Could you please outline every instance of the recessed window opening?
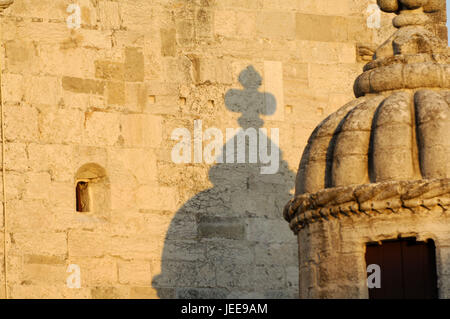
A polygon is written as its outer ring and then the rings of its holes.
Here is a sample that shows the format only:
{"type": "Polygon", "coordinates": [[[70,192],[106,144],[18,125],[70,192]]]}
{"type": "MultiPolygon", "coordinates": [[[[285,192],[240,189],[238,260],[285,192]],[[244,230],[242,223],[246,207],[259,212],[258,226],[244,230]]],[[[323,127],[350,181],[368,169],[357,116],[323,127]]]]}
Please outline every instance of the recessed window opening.
{"type": "Polygon", "coordinates": [[[88,214],[99,218],[108,219],[110,212],[110,186],[109,179],[104,168],[95,163],[89,163],[82,166],[75,175],[74,183],[75,201],[75,205],[76,212],[88,214]]]}
{"type": "Polygon", "coordinates": [[[90,206],[89,186],[89,182],[85,181],[78,181],[76,187],[76,208],[77,212],[89,212],[90,206]]]}

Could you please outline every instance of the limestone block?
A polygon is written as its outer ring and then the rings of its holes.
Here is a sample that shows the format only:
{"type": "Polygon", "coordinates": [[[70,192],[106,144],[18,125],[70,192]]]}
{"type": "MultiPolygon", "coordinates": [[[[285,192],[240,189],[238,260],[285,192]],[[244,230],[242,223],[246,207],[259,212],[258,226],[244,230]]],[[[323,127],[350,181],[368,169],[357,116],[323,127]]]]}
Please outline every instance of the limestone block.
{"type": "Polygon", "coordinates": [[[298,289],[291,289],[287,290],[283,289],[284,290],[270,290],[266,292],[265,291],[264,298],[271,299],[298,299],[298,289]]]}
{"type": "Polygon", "coordinates": [[[217,250],[211,249],[209,248],[211,247],[209,243],[207,245],[194,241],[186,241],[170,240],[166,240],[164,244],[164,254],[165,258],[169,259],[189,261],[204,261],[208,250],[208,260],[212,260],[211,254],[215,256],[217,254],[217,250]]]}
{"type": "Polygon", "coordinates": [[[256,266],[255,271],[255,285],[260,289],[286,289],[286,275],[283,268],[279,266],[271,265],[265,265],[263,266],[256,266]]]}
{"type": "Polygon", "coordinates": [[[245,225],[241,219],[237,218],[229,217],[230,218],[222,217],[216,217],[202,216],[199,221],[198,230],[198,234],[200,238],[216,238],[233,239],[245,239],[246,229],[245,225]]]}
{"type": "Polygon", "coordinates": [[[256,1],[252,0],[242,0],[244,1],[236,0],[224,0],[216,4],[218,8],[225,8],[244,9],[248,9],[253,10],[262,9],[263,7],[263,2],[259,0],[256,1]]]}
{"type": "Polygon", "coordinates": [[[296,40],[306,40],[328,42],[348,42],[348,30],[349,20],[343,17],[335,16],[316,15],[297,13],[295,18],[296,22],[296,40]]]}
{"type": "Polygon", "coordinates": [[[151,277],[150,263],[142,261],[135,261],[131,262],[118,262],[118,279],[120,284],[130,284],[138,286],[151,286],[151,281],[152,275],[151,277]]]}
{"type": "Polygon", "coordinates": [[[309,79],[310,87],[318,90],[324,87],[328,87],[328,91],[335,93],[340,93],[345,92],[346,94],[350,94],[353,84],[353,80],[359,72],[359,68],[353,64],[331,65],[319,64],[312,63],[310,66],[310,75],[309,79]]]}
{"type": "MultiPolygon", "coordinates": [[[[289,63],[283,65],[283,76],[285,87],[286,87],[286,80],[289,79],[294,79],[299,81],[299,82],[295,82],[295,87],[299,87],[301,82],[307,86],[308,81],[309,69],[309,65],[306,63],[289,63]]],[[[286,89],[285,90],[285,95],[286,93],[286,89]]]]}
{"type": "Polygon", "coordinates": [[[126,109],[132,112],[142,112],[146,110],[148,101],[147,86],[143,84],[139,83],[125,83],[125,105],[126,109]]]}
{"type": "Polygon", "coordinates": [[[95,77],[108,80],[112,80],[123,81],[125,77],[124,75],[125,71],[124,69],[125,67],[123,63],[110,61],[98,60],[99,61],[95,61],[95,77]]]}
{"type": "Polygon", "coordinates": [[[362,16],[358,16],[356,17],[351,17],[347,19],[348,27],[348,41],[353,42],[371,43],[374,42],[373,37],[374,34],[373,29],[368,28],[367,23],[367,16],[360,17],[362,16]]]}
{"type": "Polygon", "coordinates": [[[38,130],[38,114],[36,109],[27,106],[15,107],[5,106],[4,110],[5,118],[5,136],[7,140],[16,141],[30,142],[37,141],[39,135],[38,130]],[[24,127],[23,123],[28,123],[24,127]]]}
{"type": "Polygon", "coordinates": [[[65,43],[62,44],[63,49],[65,44],[68,50],[69,48],[72,49],[74,47],[94,47],[100,49],[105,49],[110,50],[112,46],[111,38],[111,34],[109,30],[102,31],[86,29],[81,27],[71,38],[65,40],[65,43]]]}
{"type": "Polygon", "coordinates": [[[116,210],[132,209],[135,205],[136,197],[135,191],[138,187],[138,183],[132,178],[130,178],[130,175],[123,174],[117,175],[114,174],[114,170],[113,172],[111,182],[111,209],[116,210]],[[118,184],[117,181],[121,181],[118,184]]]}
{"type": "MultiPolygon", "coordinates": [[[[91,258],[69,257],[67,263],[72,264],[78,265],[80,269],[81,288],[100,286],[106,286],[110,285],[112,286],[117,283],[118,279],[118,273],[116,261],[111,258],[107,257],[99,258],[91,258]]],[[[66,277],[68,277],[69,273],[66,273],[66,277]]]]}
{"type": "Polygon", "coordinates": [[[83,131],[83,138],[82,140],[84,144],[93,145],[114,145],[118,141],[120,134],[120,116],[119,114],[103,112],[94,112],[85,114],[85,128],[83,131]]]}
{"type": "MultiPolygon", "coordinates": [[[[280,265],[290,265],[296,269],[297,277],[298,277],[298,267],[296,267],[298,262],[297,244],[295,242],[290,244],[282,243],[274,243],[264,244],[260,243],[256,244],[255,249],[255,260],[256,264],[261,265],[275,264],[280,265]]],[[[297,281],[295,284],[298,285],[298,278],[297,281]]]]}
{"type": "Polygon", "coordinates": [[[105,255],[109,250],[111,246],[111,238],[105,234],[97,233],[86,231],[73,230],[68,233],[67,240],[67,244],[69,255],[69,257],[101,257],[105,255]]]}
{"type": "Polygon", "coordinates": [[[298,5],[298,1],[292,0],[285,0],[287,1],[277,0],[273,1],[267,0],[263,0],[262,4],[264,9],[269,10],[280,10],[280,9],[288,11],[298,9],[299,3],[298,5]]]}
{"type": "Polygon", "coordinates": [[[296,266],[289,266],[291,267],[286,267],[286,276],[287,284],[288,288],[294,289],[295,290],[297,294],[295,297],[296,298],[298,297],[299,279],[299,268],[296,266]]]}
{"type": "Polygon", "coordinates": [[[61,102],[67,107],[77,109],[87,110],[89,107],[89,102],[91,98],[90,94],[88,93],[84,93],[80,94],[80,93],[64,90],[63,89],[61,102]]]}
{"type": "Polygon", "coordinates": [[[120,13],[119,4],[118,2],[104,1],[99,1],[98,5],[99,17],[102,29],[119,29],[121,24],[121,20],[120,13]]]}
{"type": "MultiPolygon", "coordinates": [[[[157,168],[156,164],[157,158],[154,151],[146,149],[130,149],[126,148],[124,149],[112,149],[108,151],[110,160],[107,169],[110,173],[111,177],[110,178],[113,184],[120,183],[124,183],[124,179],[136,179],[137,183],[144,184],[157,181],[157,168]]],[[[129,191],[133,191],[130,188],[129,191]]]]}
{"type": "Polygon", "coordinates": [[[194,58],[193,63],[194,73],[197,83],[231,83],[231,70],[228,61],[221,59],[212,59],[198,58],[194,58]]]}
{"type": "Polygon", "coordinates": [[[73,77],[62,77],[62,83],[63,89],[66,90],[77,93],[89,93],[101,95],[104,93],[105,83],[101,81],[97,81],[88,79],[84,79],[73,77]]]}
{"type": "Polygon", "coordinates": [[[268,12],[263,12],[258,15],[257,20],[257,34],[263,38],[276,39],[284,39],[291,40],[295,38],[296,29],[295,14],[288,12],[281,12],[272,11],[268,12]]]}
{"type": "Polygon", "coordinates": [[[43,285],[45,284],[52,285],[65,283],[69,273],[66,272],[67,266],[64,264],[60,265],[38,264],[28,263],[24,265],[23,264],[21,278],[22,282],[26,282],[28,284],[43,285]]]}
{"type": "MultiPolygon", "coordinates": [[[[154,234],[150,231],[142,231],[140,237],[132,233],[127,236],[114,236],[111,240],[111,246],[109,249],[109,253],[115,256],[119,256],[124,259],[130,260],[139,259],[146,260],[159,258],[161,256],[162,244],[162,236],[155,231],[154,236],[150,241],[148,237],[154,234]]],[[[168,228],[160,227],[160,232],[162,232],[168,228]]],[[[150,228],[157,229],[156,224],[150,228]]],[[[149,225],[149,222],[145,220],[145,225],[149,225]]]]}
{"type": "Polygon", "coordinates": [[[8,157],[5,157],[5,167],[10,170],[19,171],[26,171],[30,169],[30,165],[27,154],[27,145],[23,143],[6,143],[5,146],[5,151],[8,155],[8,157]]]}
{"type": "Polygon", "coordinates": [[[60,298],[85,299],[91,299],[91,291],[88,289],[73,289],[67,288],[66,283],[58,285],[47,285],[43,284],[37,285],[12,285],[10,293],[10,298],[21,299],[56,299],[60,298]]]}
{"type": "Polygon", "coordinates": [[[337,63],[355,63],[356,58],[356,54],[354,45],[346,43],[332,42],[320,42],[313,40],[298,40],[297,43],[299,58],[302,62],[307,63],[322,63],[329,64],[330,62],[337,63]]]}
{"type": "Polygon", "coordinates": [[[194,15],[196,23],[195,24],[195,34],[197,38],[202,39],[210,39],[212,38],[213,26],[213,11],[206,8],[208,7],[204,6],[199,6],[195,11],[195,15],[194,15]]]}
{"type": "Polygon", "coordinates": [[[118,287],[112,286],[107,287],[105,286],[98,286],[100,287],[95,287],[91,288],[90,292],[92,300],[93,299],[118,299],[127,298],[129,294],[129,289],[125,286],[116,286],[118,287]]]}
{"type": "Polygon", "coordinates": [[[119,4],[120,15],[122,20],[122,26],[132,31],[136,30],[145,32],[146,31],[151,31],[151,27],[156,13],[154,8],[150,2],[140,1],[127,0],[125,1],[121,1],[119,4]]]}
{"type": "Polygon", "coordinates": [[[258,218],[252,218],[247,221],[248,225],[248,231],[247,236],[248,240],[260,242],[265,243],[275,243],[292,242],[292,235],[288,230],[284,221],[280,219],[278,220],[274,220],[258,218]]]}
{"type": "Polygon", "coordinates": [[[19,73],[26,71],[30,71],[39,72],[39,59],[37,50],[36,46],[33,42],[29,41],[25,42],[23,41],[13,40],[5,43],[6,57],[6,66],[10,72],[19,73]]]}
{"type": "Polygon", "coordinates": [[[438,248],[438,252],[437,257],[439,259],[439,263],[441,266],[438,270],[438,274],[443,276],[448,275],[450,275],[450,270],[449,263],[448,263],[450,259],[450,247],[442,246],[438,248]]]}
{"type": "Polygon", "coordinates": [[[56,76],[61,75],[80,78],[94,78],[95,68],[92,62],[99,58],[100,51],[89,47],[81,47],[73,48],[70,50],[55,50],[52,44],[42,44],[38,46],[40,59],[38,64],[44,73],[56,76]]]}
{"type": "Polygon", "coordinates": [[[58,79],[55,77],[37,77],[32,76],[29,80],[30,81],[26,87],[25,92],[25,100],[30,103],[35,104],[44,104],[53,105],[57,104],[61,96],[60,85],[58,79]],[[42,93],[45,92],[45,94],[42,93]]]}
{"type": "Polygon", "coordinates": [[[217,266],[217,281],[219,286],[223,286],[233,290],[237,288],[243,289],[247,289],[253,286],[258,287],[259,290],[271,288],[274,289],[281,289],[286,288],[285,278],[285,274],[283,270],[280,266],[257,266],[254,268],[250,268],[246,266],[226,262],[217,266]]]}
{"type": "Polygon", "coordinates": [[[55,231],[61,228],[55,227],[55,223],[59,222],[60,220],[55,219],[55,216],[49,212],[48,208],[45,207],[42,200],[35,200],[15,199],[14,197],[10,196],[7,203],[7,212],[11,211],[15,213],[8,215],[8,229],[13,233],[29,229],[48,231],[55,231]]]}
{"type": "Polygon", "coordinates": [[[11,242],[16,250],[17,249],[23,253],[33,254],[50,255],[63,255],[67,254],[67,239],[66,233],[46,232],[34,232],[29,230],[25,231],[17,232],[13,233],[11,242]]]}
{"type": "MultiPolygon", "coordinates": [[[[252,38],[256,36],[257,30],[257,15],[255,12],[243,11],[237,11],[235,17],[235,35],[241,38],[252,38]]],[[[220,25],[216,20],[216,26],[220,25]]]]}
{"type": "Polygon", "coordinates": [[[139,187],[137,193],[136,202],[138,206],[142,209],[168,210],[175,210],[178,205],[178,193],[175,187],[159,187],[146,185],[139,187]]]}
{"type": "Polygon", "coordinates": [[[66,264],[66,260],[65,256],[55,256],[43,255],[39,255],[27,254],[29,255],[24,255],[24,263],[26,264],[47,265],[64,265],[66,264]]]}
{"type": "Polygon", "coordinates": [[[50,189],[51,183],[50,178],[50,174],[46,172],[41,173],[34,173],[28,174],[27,179],[25,190],[24,195],[23,193],[24,198],[31,199],[39,199],[48,200],[50,195],[50,189]]]}
{"type": "MultiPolygon", "coordinates": [[[[195,262],[169,261],[164,264],[164,270],[165,276],[155,277],[153,279],[153,286],[158,287],[162,286],[163,287],[210,287],[216,285],[215,271],[213,265],[209,263],[195,262]]],[[[221,285],[219,278],[217,284],[221,285]]]]}
{"type": "Polygon", "coordinates": [[[217,285],[220,287],[225,287],[232,291],[236,291],[240,289],[250,289],[254,286],[255,276],[255,269],[252,267],[247,266],[249,265],[236,264],[232,261],[227,261],[221,264],[217,264],[216,269],[216,275],[217,285]]]}
{"type": "Polygon", "coordinates": [[[28,144],[27,151],[28,152],[29,164],[32,170],[37,171],[50,171],[52,175],[52,178],[58,181],[72,181],[74,177],[75,171],[77,169],[73,159],[74,148],[70,146],[54,145],[45,145],[33,143],[32,144],[28,144]]]}
{"type": "Polygon", "coordinates": [[[9,102],[14,103],[18,103],[24,99],[25,92],[24,79],[25,77],[19,74],[3,73],[3,77],[2,79],[5,83],[7,82],[9,86],[4,86],[3,90],[3,94],[4,104],[9,102]]]}
{"type": "Polygon", "coordinates": [[[12,6],[8,9],[11,14],[24,17],[41,17],[47,19],[53,18],[54,19],[64,19],[67,15],[66,11],[67,5],[64,0],[45,0],[35,3],[31,0],[27,0],[20,2],[14,2],[12,6]]]}
{"type": "Polygon", "coordinates": [[[80,143],[82,140],[82,134],[84,118],[84,114],[80,111],[74,110],[55,110],[39,114],[39,124],[40,140],[45,143],[80,143]]]}
{"type": "Polygon", "coordinates": [[[182,240],[193,240],[198,238],[197,235],[198,234],[196,217],[187,213],[186,215],[181,216],[174,219],[172,221],[171,227],[167,231],[166,235],[167,239],[182,240]]]}
{"type": "Polygon", "coordinates": [[[213,241],[208,241],[206,248],[207,259],[215,263],[216,264],[220,264],[227,261],[232,261],[237,264],[245,264],[249,265],[249,266],[255,262],[255,253],[253,249],[251,244],[239,242],[239,243],[233,240],[218,239],[213,241]]]}
{"type": "Polygon", "coordinates": [[[74,183],[62,182],[56,182],[52,181],[50,187],[49,195],[49,199],[52,203],[52,208],[60,209],[66,211],[72,212],[76,209],[75,196],[75,190],[74,183]]]}
{"type": "Polygon", "coordinates": [[[108,94],[107,97],[107,103],[110,105],[118,105],[123,106],[125,103],[125,83],[123,82],[116,82],[108,81],[106,85],[108,94]]]}
{"type": "Polygon", "coordinates": [[[156,148],[162,143],[162,122],[160,117],[142,114],[131,114],[129,115],[122,115],[120,119],[122,131],[123,143],[125,146],[140,147],[151,147],[156,148]]]}
{"type": "Polygon", "coordinates": [[[171,299],[175,298],[175,290],[170,288],[160,288],[156,289],[152,287],[142,286],[135,286],[130,288],[130,298],[133,299],[171,299]]]}
{"type": "Polygon", "coordinates": [[[176,298],[179,299],[226,299],[229,292],[225,289],[215,288],[176,288],[176,298]]]}
{"type": "Polygon", "coordinates": [[[225,10],[217,10],[215,13],[215,34],[228,37],[238,37],[249,38],[256,35],[257,29],[256,25],[257,18],[257,14],[254,12],[243,11],[225,10]]]}
{"type": "Polygon", "coordinates": [[[125,50],[125,80],[132,82],[142,82],[144,79],[144,57],[141,48],[127,47],[125,50]]]}
{"type": "Polygon", "coordinates": [[[59,24],[44,22],[37,22],[33,23],[28,23],[17,26],[15,34],[9,35],[18,39],[31,41],[35,41],[41,44],[46,44],[59,45],[70,39],[70,30],[65,23],[59,24]]]}
{"type": "Polygon", "coordinates": [[[176,30],[174,29],[161,29],[160,33],[161,39],[161,55],[164,56],[175,56],[176,54],[177,47],[176,38],[176,30]]]}

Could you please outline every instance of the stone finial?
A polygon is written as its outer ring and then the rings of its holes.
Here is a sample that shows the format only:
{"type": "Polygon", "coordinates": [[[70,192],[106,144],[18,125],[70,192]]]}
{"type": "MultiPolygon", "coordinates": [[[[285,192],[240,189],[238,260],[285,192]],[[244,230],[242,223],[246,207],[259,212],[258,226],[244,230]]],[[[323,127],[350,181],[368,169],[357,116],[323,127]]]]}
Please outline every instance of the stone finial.
{"type": "Polygon", "coordinates": [[[386,12],[395,12],[399,13],[405,10],[415,10],[423,7],[423,12],[431,12],[438,11],[440,7],[441,0],[376,0],[381,9],[386,12]]]}
{"type": "Polygon", "coordinates": [[[441,6],[441,0],[377,0],[377,2],[380,7],[382,11],[389,12],[393,12],[399,15],[393,19],[393,23],[395,27],[400,28],[406,26],[414,26],[425,25],[430,21],[425,13],[429,13],[434,12],[439,10],[441,6]]]}
{"type": "Polygon", "coordinates": [[[409,63],[409,58],[421,56],[425,60],[434,60],[439,59],[439,55],[446,59],[449,53],[448,52],[447,44],[437,37],[435,33],[429,28],[429,24],[433,21],[430,17],[430,13],[438,11],[442,8],[443,0],[378,0],[378,4],[383,11],[396,13],[397,15],[393,20],[393,24],[398,30],[385,42],[376,50],[373,58],[374,62],[367,65],[365,70],[379,66],[381,64],[387,64],[397,63],[399,59],[403,59],[401,63],[409,63]],[[396,57],[394,62],[391,58],[396,57]]]}
{"type": "Polygon", "coordinates": [[[14,0],[0,0],[0,13],[2,12],[6,9],[11,5],[13,4],[14,0]]]}

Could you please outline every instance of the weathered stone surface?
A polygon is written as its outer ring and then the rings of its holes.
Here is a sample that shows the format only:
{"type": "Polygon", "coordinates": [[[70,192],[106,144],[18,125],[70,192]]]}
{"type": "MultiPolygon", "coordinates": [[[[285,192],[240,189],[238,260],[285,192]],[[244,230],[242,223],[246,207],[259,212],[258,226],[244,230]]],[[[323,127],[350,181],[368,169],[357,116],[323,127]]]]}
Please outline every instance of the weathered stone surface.
{"type": "MultiPolygon", "coordinates": [[[[284,216],[298,237],[299,250],[300,298],[368,298],[365,248],[367,243],[400,238],[415,237],[418,241],[435,240],[436,245],[439,298],[448,297],[448,258],[447,247],[449,219],[448,210],[450,203],[450,144],[448,89],[447,83],[449,58],[449,49],[434,33],[424,27],[428,20],[426,13],[439,9],[438,2],[426,0],[378,0],[381,10],[398,14],[393,23],[399,30],[380,46],[355,82],[354,89],[357,99],[344,106],[321,123],[312,134],[303,155],[297,177],[296,196],[285,207],[284,216]]],[[[361,46],[359,50],[363,52],[367,46],[361,46]]]]}
{"type": "MultiPolygon", "coordinates": [[[[8,261],[7,296],[0,288],[0,298],[141,298],[236,297],[281,298],[293,296],[298,287],[297,252],[289,227],[282,220],[282,207],[289,197],[299,153],[305,146],[309,135],[321,119],[352,98],[351,83],[363,66],[356,59],[355,43],[363,43],[370,47],[380,43],[393,28],[388,14],[382,13],[382,29],[368,30],[366,26],[367,8],[374,0],[306,1],[289,0],[151,1],[80,1],[81,25],[79,29],[70,29],[67,24],[67,0],[16,0],[4,13],[1,20],[5,51],[2,79],[5,122],[5,145],[6,232],[0,231],[0,258],[8,261]],[[279,128],[280,173],[263,177],[255,167],[213,166],[202,163],[175,165],[171,158],[171,132],[178,127],[192,131],[193,120],[203,119],[204,128],[239,128],[238,115],[228,111],[224,97],[229,89],[243,91],[238,75],[251,64],[263,78],[258,93],[266,92],[276,97],[276,114],[264,116],[264,128],[279,128]],[[108,191],[110,200],[99,213],[76,213],[77,171],[86,164],[96,164],[103,168],[108,182],[102,184],[108,191]],[[71,289],[66,286],[68,262],[81,267],[81,289],[71,289]],[[40,276],[54,270],[48,284],[40,276]],[[3,233],[6,237],[6,257],[3,253],[3,233]],[[205,224],[205,215],[215,221],[205,224]],[[245,288],[238,288],[240,277],[245,288]]],[[[313,154],[307,184],[321,189],[325,180],[322,158],[326,158],[328,141],[350,107],[324,126],[320,151],[313,154]]],[[[410,87],[417,85],[416,79],[433,71],[433,65],[446,58],[435,54],[436,61],[423,61],[416,55],[408,58],[415,63],[429,62],[431,67],[405,71],[412,80],[410,87]]],[[[361,91],[380,90],[390,77],[369,74],[361,91]]],[[[443,128],[430,128],[425,120],[420,129],[427,143],[439,154],[435,146],[441,142],[430,136],[443,128]]],[[[443,16],[432,14],[436,32],[443,38],[447,37],[443,16]]],[[[430,169],[438,159],[425,158],[423,167],[433,176],[440,172],[430,169]]],[[[410,51],[417,42],[399,41],[399,50],[410,51]]],[[[428,53],[429,37],[423,32],[425,43],[420,47],[428,53]]],[[[441,74],[444,87],[449,85],[446,69],[441,74]]],[[[95,195],[93,201],[102,202],[109,196],[95,195]]],[[[436,77],[429,76],[430,83],[436,83],[436,77]]],[[[0,282],[5,271],[0,266],[0,282]]]]}

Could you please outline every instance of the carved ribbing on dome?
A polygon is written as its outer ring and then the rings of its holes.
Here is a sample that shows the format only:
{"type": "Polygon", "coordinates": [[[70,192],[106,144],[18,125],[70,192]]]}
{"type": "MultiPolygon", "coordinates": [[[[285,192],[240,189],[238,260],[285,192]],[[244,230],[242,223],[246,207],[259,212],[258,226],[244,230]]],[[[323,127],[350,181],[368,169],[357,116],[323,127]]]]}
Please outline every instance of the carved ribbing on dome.
{"type": "Polygon", "coordinates": [[[450,177],[450,106],[450,91],[420,90],[415,92],[407,91],[399,91],[387,96],[381,95],[360,98],[344,106],[321,123],[311,136],[302,158],[296,183],[296,194],[315,192],[327,188],[392,180],[411,180],[424,178],[428,179],[450,177]]]}

